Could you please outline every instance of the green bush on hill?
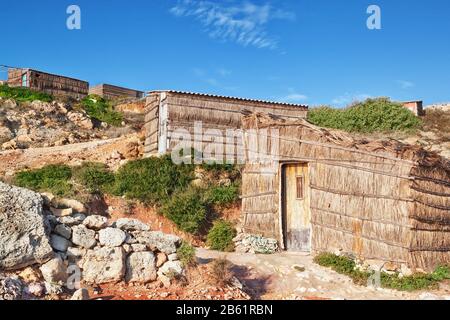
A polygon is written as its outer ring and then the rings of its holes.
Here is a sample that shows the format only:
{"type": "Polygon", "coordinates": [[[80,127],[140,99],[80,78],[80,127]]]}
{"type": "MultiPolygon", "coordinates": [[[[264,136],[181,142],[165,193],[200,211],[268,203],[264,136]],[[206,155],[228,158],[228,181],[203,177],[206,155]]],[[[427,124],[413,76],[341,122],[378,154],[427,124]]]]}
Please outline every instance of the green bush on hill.
{"type": "Polygon", "coordinates": [[[192,266],[196,264],[195,253],[195,248],[187,242],[183,241],[181,245],[177,250],[177,255],[183,266],[188,267],[188,266],[192,266]]]}
{"type": "Polygon", "coordinates": [[[45,102],[49,102],[53,101],[53,97],[47,93],[31,90],[27,88],[17,87],[10,87],[7,85],[0,85],[0,97],[8,99],[13,99],[19,102],[31,102],[37,100],[45,102]]]}
{"type": "Polygon", "coordinates": [[[162,208],[163,215],[171,220],[182,230],[192,234],[199,234],[203,226],[205,225],[208,213],[208,206],[205,202],[201,193],[196,188],[190,188],[187,190],[174,194],[165,204],[162,208]]]}
{"type": "Polygon", "coordinates": [[[193,178],[193,166],[185,165],[175,165],[168,154],[166,156],[159,158],[154,157],[150,158],[137,160],[129,162],[120,168],[116,174],[115,182],[114,193],[118,195],[124,195],[130,199],[138,200],[144,203],[152,205],[162,205],[174,192],[187,187],[193,178]]]}
{"type": "Polygon", "coordinates": [[[90,95],[83,99],[81,103],[82,106],[86,112],[90,117],[109,124],[113,126],[120,126],[123,120],[123,116],[121,113],[114,111],[113,107],[110,102],[99,96],[95,95],[90,95]]]}
{"type": "Polygon", "coordinates": [[[232,184],[228,186],[213,186],[205,190],[205,193],[207,201],[212,204],[221,207],[226,207],[230,205],[235,204],[239,200],[240,188],[238,184],[232,184]]]}
{"type": "Polygon", "coordinates": [[[207,236],[207,243],[211,249],[215,250],[226,251],[234,251],[234,246],[233,239],[236,235],[236,230],[230,222],[219,220],[214,223],[207,236]]]}
{"type": "Polygon", "coordinates": [[[311,109],[308,113],[308,121],[318,126],[344,130],[350,132],[370,133],[377,132],[404,131],[414,130],[420,127],[422,121],[408,110],[404,108],[401,104],[391,101],[387,98],[379,98],[375,99],[367,99],[367,100],[344,109],[336,109],[328,107],[322,107],[311,109]]]}
{"type": "Polygon", "coordinates": [[[73,174],[76,180],[86,187],[90,193],[103,193],[107,191],[111,190],[113,183],[114,185],[115,178],[113,173],[109,171],[105,164],[99,163],[87,162],[78,167],[73,168],[73,174]]]}
{"type": "Polygon", "coordinates": [[[50,165],[40,169],[24,171],[17,173],[15,177],[15,184],[21,187],[27,188],[43,192],[51,192],[59,196],[66,196],[71,194],[71,187],[70,180],[72,176],[72,172],[70,167],[65,165],[50,165]]]}

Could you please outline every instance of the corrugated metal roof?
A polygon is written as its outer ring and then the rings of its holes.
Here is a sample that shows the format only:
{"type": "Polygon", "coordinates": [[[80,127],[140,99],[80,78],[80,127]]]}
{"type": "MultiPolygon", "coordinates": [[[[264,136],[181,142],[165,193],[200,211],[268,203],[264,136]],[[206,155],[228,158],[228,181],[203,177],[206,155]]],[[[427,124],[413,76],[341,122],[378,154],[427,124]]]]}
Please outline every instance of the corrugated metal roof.
{"type": "Polygon", "coordinates": [[[182,91],[172,90],[152,90],[154,91],[150,91],[150,93],[158,93],[163,92],[179,94],[190,95],[195,96],[208,97],[226,99],[235,100],[239,101],[252,102],[268,104],[284,106],[298,107],[303,108],[308,108],[308,106],[306,105],[296,104],[283,102],[269,101],[265,100],[251,99],[238,97],[226,96],[210,94],[182,91]]]}

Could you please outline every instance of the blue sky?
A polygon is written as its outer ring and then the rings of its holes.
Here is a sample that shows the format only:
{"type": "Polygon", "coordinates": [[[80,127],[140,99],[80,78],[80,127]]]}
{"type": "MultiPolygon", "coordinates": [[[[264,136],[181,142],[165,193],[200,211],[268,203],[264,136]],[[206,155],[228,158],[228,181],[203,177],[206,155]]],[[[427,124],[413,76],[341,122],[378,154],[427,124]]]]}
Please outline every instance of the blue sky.
{"type": "Polygon", "coordinates": [[[405,0],[249,0],[245,1],[161,0],[100,1],[84,0],[22,0],[18,1],[3,1],[0,10],[0,64],[30,67],[86,80],[93,84],[108,83],[126,86],[143,90],[172,89],[301,103],[312,105],[325,104],[343,106],[356,99],[363,99],[370,96],[389,96],[397,100],[423,99],[426,104],[450,101],[450,0],[413,1],[405,0]],[[367,9],[373,3],[381,8],[382,30],[370,30],[366,27],[367,9]],[[66,26],[67,6],[75,4],[81,8],[81,30],[68,30],[66,26]]]}

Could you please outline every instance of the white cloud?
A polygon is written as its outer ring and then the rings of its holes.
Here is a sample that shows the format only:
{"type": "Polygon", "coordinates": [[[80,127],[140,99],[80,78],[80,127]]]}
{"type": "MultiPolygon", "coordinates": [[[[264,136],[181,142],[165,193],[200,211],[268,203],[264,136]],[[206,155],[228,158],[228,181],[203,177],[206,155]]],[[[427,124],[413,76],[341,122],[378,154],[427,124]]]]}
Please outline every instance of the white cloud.
{"type": "Polygon", "coordinates": [[[369,94],[359,94],[361,93],[353,94],[347,93],[343,95],[336,98],[332,100],[332,104],[340,106],[345,106],[357,101],[363,101],[367,99],[373,97],[369,94]]]}
{"type": "Polygon", "coordinates": [[[268,22],[275,19],[288,20],[294,20],[296,14],[275,8],[268,3],[264,4],[254,4],[248,1],[241,3],[233,0],[216,2],[199,0],[178,0],[177,5],[171,8],[169,12],[178,17],[192,17],[201,23],[210,37],[224,41],[232,41],[244,46],[253,46],[259,48],[266,48],[275,49],[277,46],[277,42],[266,30],[268,22]]]}
{"type": "Polygon", "coordinates": [[[298,93],[292,93],[286,96],[281,98],[280,100],[282,101],[294,103],[303,102],[309,98],[306,95],[298,93]]]}
{"type": "Polygon", "coordinates": [[[409,81],[403,80],[398,80],[397,82],[401,87],[403,89],[408,89],[414,87],[415,85],[414,83],[409,81]]]}

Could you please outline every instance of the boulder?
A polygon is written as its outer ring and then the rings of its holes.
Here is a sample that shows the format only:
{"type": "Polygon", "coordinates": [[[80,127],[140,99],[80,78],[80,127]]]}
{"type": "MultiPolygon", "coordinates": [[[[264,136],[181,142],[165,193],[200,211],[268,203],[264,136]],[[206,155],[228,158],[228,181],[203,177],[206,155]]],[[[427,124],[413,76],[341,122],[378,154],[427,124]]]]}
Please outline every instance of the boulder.
{"type": "Polygon", "coordinates": [[[108,222],[108,219],[105,217],[98,215],[90,215],[92,216],[88,216],[83,222],[84,225],[88,228],[96,230],[99,230],[107,226],[108,222]]]}
{"type": "Polygon", "coordinates": [[[136,219],[124,218],[120,218],[122,219],[118,219],[115,223],[115,227],[126,231],[149,231],[150,227],[142,222],[136,219]]]}
{"type": "Polygon", "coordinates": [[[53,251],[50,245],[48,237],[48,230],[46,230],[43,214],[43,199],[39,194],[32,191],[21,188],[10,186],[0,182],[0,269],[9,270],[21,269],[36,263],[43,263],[49,260],[53,255],[53,251]]]}
{"type": "Polygon", "coordinates": [[[72,296],[70,300],[78,300],[80,301],[85,300],[89,300],[89,295],[88,290],[84,288],[79,288],[81,289],[76,290],[72,296]]]}
{"type": "Polygon", "coordinates": [[[77,225],[81,224],[86,218],[86,216],[82,214],[75,214],[71,216],[58,217],[57,220],[59,223],[64,224],[71,227],[77,225]]]}
{"type": "Polygon", "coordinates": [[[42,265],[40,268],[40,270],[45,281],[53,284],[58,283],[58,284],[65,283],[67,279],[67,269],[63,261],[58,254],[55,258],[42,265]]]}
{"type": "Polygon", "coordinates": [[[44,294],[45,290],[45,288],[42,284],[38,283],[30,283],[24,288],[24,292],[29,295],[35,296],[36,297],[40,297],[44,294]]]}
{"type": "Polygon", "coordinates": [[[64,238],[69,240],[71,237],[72,233],[72,229],[69,227],[63,224],[60,224],[55,227],[54,232],[58,235],[64,238]]]}
{"type": "Polygon", "coordinates": [[[84,204],[76,200],[72,199],[58,198],[54,198],[52,201],[52,205],[57,208],[61,208],[62,209],[67,208],[72,209],[73,212],[78,213],[85,213],[86,211],[84,204]]]}
{"type": "Polygon", "coordinates": [[[83,280],[88,283],[97,284],[120,281],[124,277],[126,268],[125,267],[125,253],[121,247],[110,248],[106,247],[102,247],[94,250],[88,250],[81,263],[81,267],[83,270],[83,280]]]}
{"type": "Polygon", "coordinates": [[[126,261],[126,276],[125,278],[127,282],[132,282],[147,283],[156,280],[157,276],[155,262],[155,255],[151,252],[134,252],[129,255],[126,261]]]}
{"type": "Polygon", "coordinates": [[[96,246],[97,242],[95,238],[95,231],[91,230],[87,228],[83,225],[78,225],[73,227],[72,228],[72,241],[75,245],[88,249],[90,249],[96,246]]]}
{"type": "Polygon", "coordinates": [[[175,274],[175,275],[179,275],[183,273],[183,269],[182,265],[180,261],[168,261],[161,266],[158,271],[159,272],[163,275],[167,276],[175,274]]]}
{"type": "Polygon", "coordinates": [[[180,238],[174,235],[165,234],[159,231],[146,231],[142,232],[137,232],[134,236],[138,243],[144,244],[151,248],[156,248],[160,251],[166,254],[170,254],[175,253],[180,242],[180,238]]]}
{"type": "Polygon", "coordinates": [[[126,237],[126,233],[123,231],[119,229],[115,228],[107,228],[99,231],[99,241],[102,246],[114,247],[118,247],[122,245],[125,241],[126,237]]]}
{"type": "Polygon", "coordinates": [[[62,252],[66,252],[71,243],[67,239],[55,234],[52,234],[50,240],[50,242],[51,246],[54,250],[62,252]]]}

